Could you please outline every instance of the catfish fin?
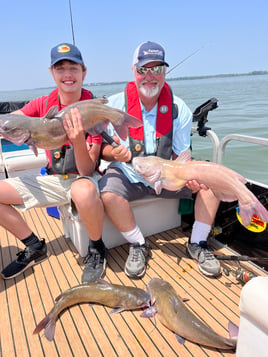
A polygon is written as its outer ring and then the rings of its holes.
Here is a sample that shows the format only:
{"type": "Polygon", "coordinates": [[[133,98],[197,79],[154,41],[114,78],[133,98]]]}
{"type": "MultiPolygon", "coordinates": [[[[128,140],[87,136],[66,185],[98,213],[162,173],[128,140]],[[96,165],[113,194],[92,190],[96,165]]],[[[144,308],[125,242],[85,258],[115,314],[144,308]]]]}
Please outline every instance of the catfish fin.
{"type": "Polygon", "coordinates": [[[161,181],[159,180],[154,183],[154,188],[156,192],[157,196],[158,195],[161,193],[162,189],[161,181]]]}
{"type": "Polygon", "coordinates": [[[126,113],[125,114],[123,120],[124,125],[126,125],[128,127],[137,128],[143,125],[142,121],[135,117],[126,113]]]}
{"type": "Polygon", "coordinates": [[[45,328],[45,335],[48,340],[51,341],[53,340],[55,333],[55,329],[56,325],[54,320],[50,319],[48,323],[45,328]]]}
{"type": "Polygon", "coordinates": [[[265,222],[268,222],[268,212],[266,208],[260,203],[262,202],[256,201],[255,210],[255,214],[259,217],[265,222]]]}
{"type": "Polygon", "coordinates": [[[128,135],[128,128],[125,124],[124,122],[123,124],[119,125],[117,125],[113,124],[115,130],[119,137],[124,141],[127,139],[128,135]]]}
{"type": "Polygon", "coordinates": [[[229,337],[233,339],[239,338],[238,337],[239,327],[232,322],[230,320],[228,324],[229,337]]]}
{"type": "Polygon", "coordinates": [[[113,124],[115,130],[120,138],[124,141],[127,139],[128,135],[128,127],[137,128],[143,125],[141,121],[135,117],[130,115],[126,113],[124,113],[123,119],[121,123],[122,124],[117,125],[113,124]]]}
{"type": "Polygon", "coordinates": [[[37,147],[33,144],[28,144],[29,148],[32,150],[36,157],[38,156],[38,152],[37,147]]]}
{"type": "Polygon", "coordinates": [[[104,97],[100,98],[97,98],[91,99],[91,103],[92,103],[107,104],[108,102],[108,98],[104,97]]]}
{"type": "Polygon", "coordinates": [[[232,202],[237,200],[237,199],[234,195],[230,194],[227,194],[216,190],[212,190],[216,197],[220,199],[221,201],[226,202],[232,202]]]}
{"type": "Polygon", "coordinates": [[[240,203],[238,200],[239,206],[239,213],[241,217],[242,221],[242,223],[244,226],[248,226],[250,223],[254,214],[259,217],[262,221],[267,222],[268,222],[268,212],[264,206],[256,199],[256,200],[253,204],[253,205],[244,206],[240,204],[240,203]]]}
{"type": "Polygon", "coordinates": [[[170,302],[174,309],[174,311],[177,315],[179,308],[179,304],[178,299],[174,296],[173,295],[170,299],[169,298],[170,302]]]}
{"type": "Polygon", "coordinates": [[[177,334],[175,334],[176,339],[180,344],[184,345],[185,341],[185,339],[181,336],[177,334]]]}
{"type": "Polygon", "coordinates": [[[37,334],[41,332],[42,329],[45,329],[45,335],[48,340],[51,341],[53,340],[55,332],[55,329],[56,325],[54,320],[50,319],[49,315],[48,315],[42,320],[41,320],[39,324],[38,324],[33,332],[33,334],[37,334]]]}
{"type": "Polygon", "coordinates": [[[191,160],[191,153],[190,149],[187,149],[185,150],[179,154],[179,155],[176,159],[176,161],[182,162],[186,162],[191,160]]]}
{"type": "Polygon", "coordinates": [[[44,329],[50,320],[49,316],[48,315],[46,316],[40,321],[36,327],[33,332],[33,334],[37,334],[43,329],[44,329]]]}
{"type": "Polygon", "coordinates": [[[45,118],[50,119],[56,118],[55,117],[58,113],[59,112],[58,107],[57,105],[53,106],[48,110],[48,111],[45,116],[45,118]]]}
{"type": "Polygon", "coordinates": [[[107,286],[111,286],[109,285],[111,284],[106,281],[102,279],[100,279],[96,282],[107,286]]]}
{"type": "Polygon", "coordinates": [[[187,302],[191,299],[188,298],[182,298],[182,302],[187,302]]]}
{"type": "Polygon", "coordinates": [[[120,313],[125,310],[124,309],[123,307],[119,307],[117,308],[116,308],[110,311],[110,314],[116,313],[120,313]]]}
{"type": "Polygon", "coordinates": [[[109,125],[109,121],[108,119],[104,119],[104,120],[100,122],[94,126],[86,130],[88,133],[94,136],[96,135],[100,135],[102,132],[106,130],[108,125],[109,125]]]}

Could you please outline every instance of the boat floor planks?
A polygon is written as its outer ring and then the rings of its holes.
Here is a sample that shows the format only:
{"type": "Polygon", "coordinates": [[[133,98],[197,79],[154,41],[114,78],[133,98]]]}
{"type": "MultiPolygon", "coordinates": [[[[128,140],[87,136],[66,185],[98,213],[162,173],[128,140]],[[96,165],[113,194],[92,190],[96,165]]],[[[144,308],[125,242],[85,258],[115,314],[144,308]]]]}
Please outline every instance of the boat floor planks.
{"type": "MultiPolygon", "coordinates": [[[[38,208],[25,212],[24,217],[35,232],[46,240],[50,254],[48,259],[28,270],[16,278],[4,281],[0,278],[0,295],[1,311],[0,319],[1,333],[1,357],[17,356],[21,357],[64,356],[182,356],[235,356],[233,351],[219,351],[186,341],[184,345],[178,343],[173,333],[167,329],[155,318],[147,319],[140,316],[141,310],[123,312],[119,314],[111,314],[111,309],[100,305],[82,304],[71,307],[61,314],[56,324],[55,337],[52,343],[46,340],[43,331],[37,335],[32,334],[35,327],[52,308],[56,297],[67,289],[79,284],[84,264],[71,241],[64,238],[60,220],[48,216],[45,209],[38,208]]],[[[146,274],[143,279],[131,280],[124,273],[124,266],[128,253],[128,245],[120,246],[109,250],[107,269],[104,279],[112,283],[139,287],[145,289],[151,278],[160,277],[170,282],[181,297],[189,299],[185,302],[190,310],[219,334],[228,336],[228,321],[239,324],[239,300],[242,286],[231,273],[228,277],[224,274],[217,279],[204,277],[199,271],[197,263],[186,256],[185,250],[189,234],[180,227],[147,237],[151,248],[151,256],[146,274]]],[[[17,250],[24,247],[12,235],[0,227],[1,239],[0,243],[1,269],[16,257],[17,250]]],[[[258,275],[266,275],[266,272],[250,262],[242,262],[242,266],[258,275]]],[[[220,254],[236,254],[233,250],[213,240],[211,242],[220,254]]],[[[236,269],[237,265],[233,262],[221,261],[222,266],[228,269],[236,269]]]]}

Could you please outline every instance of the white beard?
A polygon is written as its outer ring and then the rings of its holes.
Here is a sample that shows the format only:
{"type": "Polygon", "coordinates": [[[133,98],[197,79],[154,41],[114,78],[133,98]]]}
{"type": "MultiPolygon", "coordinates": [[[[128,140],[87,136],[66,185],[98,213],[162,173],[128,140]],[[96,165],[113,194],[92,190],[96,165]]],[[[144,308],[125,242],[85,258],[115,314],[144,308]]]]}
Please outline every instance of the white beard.
{"type": "Polygon", "coordinates": [[[154,85],[153,87],[149,87],[145,85],[143,85],[144,83],[143,81],[140,86],[140,92],[146,97],[150,97],[150,98],[155,96],[159,94],[159,83],[154,83],[154,85]]]}

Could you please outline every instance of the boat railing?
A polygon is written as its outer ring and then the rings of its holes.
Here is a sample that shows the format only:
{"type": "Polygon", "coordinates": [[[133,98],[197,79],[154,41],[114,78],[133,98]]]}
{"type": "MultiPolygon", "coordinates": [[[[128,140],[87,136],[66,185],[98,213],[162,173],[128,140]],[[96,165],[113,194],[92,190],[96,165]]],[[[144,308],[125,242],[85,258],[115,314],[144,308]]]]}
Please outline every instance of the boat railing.
{"type": "MultiPolygon", "coordinates": [[[[218,150],[220,143],[220,141],[216,133],[212,130],[208,130],[207,129],[206,134],[210,140],[212,144],[212,160],[213,162],[217,162],[217,156],[218,150]]],[[[198,133],[198,128],[193,126],[192,129],[192,133],[198,133]]]]}
{"type": "Polygon", "coordinates": [[[268,139],[266,138],[250,136],[239,134],[230,134],[221,139],[221,140],[217,149],[216,161],[218,164],[222,164],[225,151],[227,144],[231,141],[237,141],[244,142],[261,145],[268,146],[268,139]]]}

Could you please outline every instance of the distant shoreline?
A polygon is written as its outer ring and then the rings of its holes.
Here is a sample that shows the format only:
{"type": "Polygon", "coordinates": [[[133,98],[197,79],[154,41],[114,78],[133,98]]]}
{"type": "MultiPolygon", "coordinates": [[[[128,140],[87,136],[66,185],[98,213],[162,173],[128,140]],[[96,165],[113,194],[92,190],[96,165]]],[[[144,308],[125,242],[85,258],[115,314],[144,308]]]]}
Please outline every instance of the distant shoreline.
{"type": "MultiPolygon", "coordinates": [[[[236,77],[245,76],[266,75],[268,75],[268,71],[258,70],[259,71],[254,71],[246,73],[230,74],[221,74],[211,75],[193,76],[175,77],[167,78],[168,81],[187,80],[203,79],[214,78],[236,77]]],[[[98,82],[84,83],[84,86],[92,87],[93,86],[112,85],[119,84],[125,84],[129,82],[127,81],[117,81],[115,82],[98,82]]],[[[52,89],[56,87],[40,87],[36,88],[29,89],[9,90],[5,91],[0,89],[0,93],[3,92],[10,92],[25,91],[43,90],[52,89]]]]}
{"type": "MultiPolygon", "coordinates": [[[[183,80],[191,80],[200,79],[215,78],[234,77],[244,76],[267,75],[268,71],[258,70],[259,71],[254,71],[246,73],[230,74],[223,74],[209,75],[195,76],[175,77],[167,78],[168,81],[183,80]]],[[[90,86],[108,85],[119,84],[124,84],[129,82],[127,81],[119,81],[115,82],[97,82],[85,84],[85,85],[90,86]]]]}

